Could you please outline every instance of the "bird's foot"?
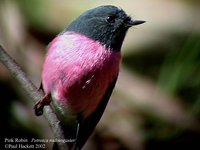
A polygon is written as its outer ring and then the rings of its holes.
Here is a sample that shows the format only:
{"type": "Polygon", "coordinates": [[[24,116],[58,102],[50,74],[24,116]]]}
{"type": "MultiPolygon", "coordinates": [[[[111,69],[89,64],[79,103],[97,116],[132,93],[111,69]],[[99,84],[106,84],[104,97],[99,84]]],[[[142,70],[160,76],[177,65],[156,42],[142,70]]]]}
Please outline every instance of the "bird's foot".
{"type": "Polygon", "coordinates": [[[38,116],[42,115],[43,113],[43,109],[45,105],[49,105],[51,101],[51,97],[50,94],[46,94],[41,100],[37,101],[35,105],[34,104],[35,115],[38,116]]]}

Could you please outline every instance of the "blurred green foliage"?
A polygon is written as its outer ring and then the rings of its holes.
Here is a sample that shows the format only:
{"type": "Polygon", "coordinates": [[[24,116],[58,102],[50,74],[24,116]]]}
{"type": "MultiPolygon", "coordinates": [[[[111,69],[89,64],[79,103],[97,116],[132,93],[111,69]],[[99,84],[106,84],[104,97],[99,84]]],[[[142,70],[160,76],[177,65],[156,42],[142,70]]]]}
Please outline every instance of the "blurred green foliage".
{"type": "Polygon", "coordinates": [[[19,5],[20,9],[23,13],[23,15],[25,18],[25,19],[29,26],[38,27],[40,31],[41,30],[47,30],[48,32],[48,26],[49,28],[48,21],[49,16],[48,13],[48,6],[46,1],[36,0],[21,0],[16,3],[19,5]]]}

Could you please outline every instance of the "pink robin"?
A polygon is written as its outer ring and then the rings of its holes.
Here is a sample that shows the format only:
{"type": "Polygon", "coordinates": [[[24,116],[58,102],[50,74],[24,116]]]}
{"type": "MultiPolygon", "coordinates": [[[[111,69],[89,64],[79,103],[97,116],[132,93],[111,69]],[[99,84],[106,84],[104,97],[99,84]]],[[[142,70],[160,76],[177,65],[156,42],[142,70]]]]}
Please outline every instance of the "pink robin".
{"type": "Polygon", "coordinates": [[[101,6],[87,11],[81,15],[76,19],[61,33],[49,44],[47,53],[43,67],[42,76],[42,88],[45,94],[44,98],[37,103],[36,102],[35,109],[36,115],[41,115],[44,105],[49,105],[52,100],[52,105],[57,115],[61,122],[66,135],[66,139],[76,139],[74,143],[68,144],[75,149],[81,149],[93,131],[100,119],[103,113],[115,85],[118,75],[121,56],[120,50],[127,31],[132,26],[141,24],[145,22],[143,21],[132,20],[122,9],[109,5],[107,6],[101,6]]]}

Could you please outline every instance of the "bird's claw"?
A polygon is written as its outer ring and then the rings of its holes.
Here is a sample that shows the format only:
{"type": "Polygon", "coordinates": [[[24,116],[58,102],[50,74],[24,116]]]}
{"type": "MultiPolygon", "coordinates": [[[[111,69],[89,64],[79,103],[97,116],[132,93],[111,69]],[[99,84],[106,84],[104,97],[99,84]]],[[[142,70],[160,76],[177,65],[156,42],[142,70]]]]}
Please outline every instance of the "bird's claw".
{"type": "Polygon", "coordinates": [[[41,100],[37,101],[35,105],[34,104],[35,115],[37,116],[41,116],[43,113],[43,109],[45,105],[49,105],[51,101],[50,96],[50,94],[48,94],[44,96],[41,100]]]}

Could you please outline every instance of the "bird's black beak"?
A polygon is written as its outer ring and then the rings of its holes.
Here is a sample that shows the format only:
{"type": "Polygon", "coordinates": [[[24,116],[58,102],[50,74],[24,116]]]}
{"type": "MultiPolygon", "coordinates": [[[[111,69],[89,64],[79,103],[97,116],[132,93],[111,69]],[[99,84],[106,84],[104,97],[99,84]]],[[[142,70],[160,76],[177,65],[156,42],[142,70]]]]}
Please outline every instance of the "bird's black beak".
{"type": "Polygon", "coordinates": [[[126,26],[129,27],[141,24],[145,23],[147,21],[137,20],[128,20],[130,21],[126,22],[126,26]]]}

